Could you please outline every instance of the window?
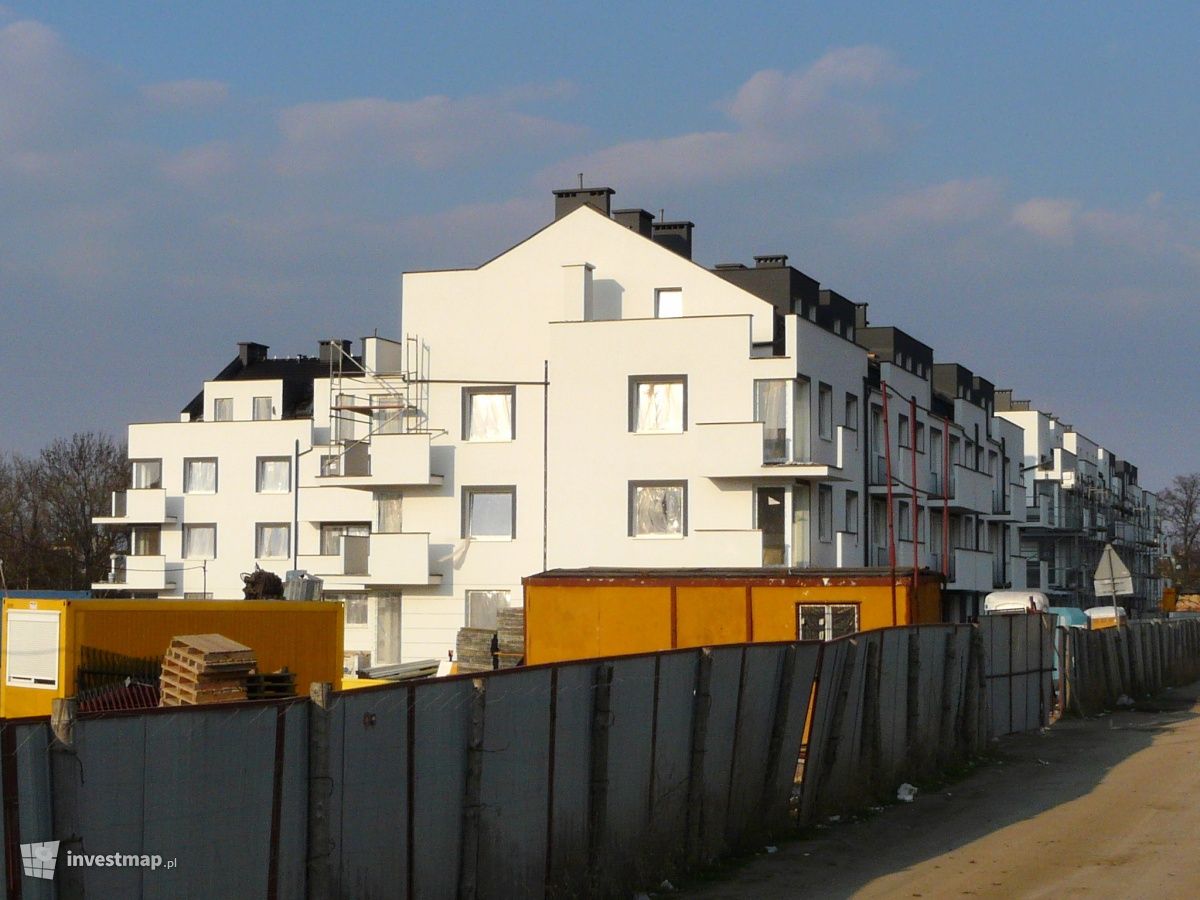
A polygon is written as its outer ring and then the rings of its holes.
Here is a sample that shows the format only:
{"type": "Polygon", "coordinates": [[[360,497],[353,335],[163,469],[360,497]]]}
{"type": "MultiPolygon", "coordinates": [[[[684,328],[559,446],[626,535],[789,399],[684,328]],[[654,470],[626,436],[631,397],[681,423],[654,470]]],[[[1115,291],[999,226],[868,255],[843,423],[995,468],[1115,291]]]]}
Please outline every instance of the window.
{"type": "Polygon", "coordinates": [[[161,459],[154,459],[150,460],[131,460],[131,485],[133,489],[157,489],[162,487],[162,470],[161,459]]]}
{"type": "Polygon", "coordinates": [[[926,438],[925,425],[919,422],[916,425],[916,448],[918,452],[924,453],[926,450],[926,438]]]}
{"type": "Polygon", "coordinates": [[[637,433],[680,433],[686,430],[686,376],[657,376],[653,377],[631,377],[629,381],[630,399],[630,414],[629,431],[637,433]]]}
{"type": "Polygon", "coordinates": [[[340,463],[341,457],[337,454],[327,454],[320,457],[320,472],[321,476],[336,476],[340,474],[340,463]]]}
{"type": "Polygon", "coordinates": [[[60,613],[56,611],[30,610],[9,610],[6,620],[7,637],[6,684],[45,689],[53,689],[58,687],[60,613]]]}
{"type": "Polygon", "coordinates": [[[842,335],[843,331],[843,322],[839,319],[835,319],[833,323],[833,329],[834,333],[838,335],[842,335]]]}
{"type": "Polygon", "coordinates": [[[366,626],[368,622],[368,601],[366,595],[356,594],[349,594],[343,599],[345,614],[345,624],[349,626],[366,626]]]}
{"type": "Polygon", "coordinates": [[[833,494],[831,485],[820,484],[818,488],[818,536],[820,541],[830,543],[833,539],[833,494]]]}
{"type": "Polygon", "coordinates": [[[395,394],[375,394],[370,396],[372,434],[397,434],[402,433],[402,400],[395,394]]]}
{"type": "Polygon", "coordinates": [[[828,440],[833,437],[833,391],[831,386],[819,382],[818,405],[819,433],[821,438],[828,440]]]}
{"type": "Polygon", "coordinates": [[[290,546],[290,525],[283,523],[267,523],[256,525],[256,534],[255,555],[257,559],[287,559],[290,546]]]}
{"type": "Polygon", "coordinates": [[[855,491],[846,491],[845,498],[845,520],[844,529],[846,533],[858,534],[859,509],[859,494],[855,491]]]}
{"type": "Polygon", "coordinates": [[[397,492],[382,492],[377,495],[378,512],[377,519],[377,531],[383,533],[399,533],[402,529],[402,495],[397,492]]]}
{"type": "Polygon", "coordinates": [[[356,405],[356,398],[352,395],[339,393],[336,397],[334,407],[331,411],[331,415],[335,440],[347,441],[355,439],[355,414],[353,409],[356,405]]]}
{"type": "Polygon", "coordinates": [[[797,632],[799,640],[831,640],[855,633],[859,630],[857,604],[813,604],[803,603],[797,605],[797,632]]]}
{"type": "Polygon", "coordinates": [[[185,525],[183,531],[183,557],[187,559],[215,559],[215,550],[216,528],[215,524],[206,524],[204,525],[185,525]]]}
{"type": "Polygon", "coordinates": [[[655,318],[671,318],[683,316],[682,303],[682,290],[677,288],[659,289],[655,291],[655,318]]]}
{"type": "Polygon", "coordinates": [[[870,412],[870,438],[872,450],[878,454],[883,454],[883,431],[882,408],[879,406],[872,405],[870,412]]]}
{"type": "Polygon", "coordinates": [[[322,523],[321,529],[320,554],[334,556],[342,554],[342,537],[370,537],[370,526],[366,523],[322,523]]]}
{"type": "Polygon", "coordinates": [[[161,556],[161,526],[157,525],[151,526],[135,526],[132,530],[130,545],[131,545],[131,555],[138,556],[161,556]]]}
{"type": "Polygon", "coordinates": [[[217,460],[212,458],[184,459],[184,493],[211,494],[217,492],[217,460]]]}
{"type": "Polygon", "coordinates": [[[273,409],[272,398],[269,396],[258,396],[253,398],[252,418],[257,421],[272,419],[273,409]]]}
{"type": "Polygon", "coordinates": [[[858,398],[853,394],[847,393],[845,400],[845,419],[844,423],[846,428],[852,430],[857,430],[859,413],[858,398]]]}
{"type": "Polygon", "coordinates": [[[233,402],[232,398],[216,398],[214,401],[214,421],[231,421],[233,418],[233,402]]]}
{"type": "Polygon", "coordinates": [[[899,539],[903,541],[912,541],[912,533],[911,504],[907,501],[899,501],[898,505],[896,526],[899,539]]]}
{"type": "Polygon", "coordinates": [[[260,493],[286,493],[290,491],[290,470],[291,460],[285,457],[261,457],[257,459],[256,491],[260,493]]]}
{"type": "Polygon", "coordinates": [[[788,381],[781,379],[755,381],[755,420],[763,423],[763,459],[765,463],[786,462],[789,458],[788,423],[788,381]]]}
{"type": "Polygon", "coordinates": [[[631,482],[630,487],[630,535],[636,537],[683,537],[686,533],[686,482],[631,482]]]}
{"type": "Polygon", "coordinates": [[[490,388],[463,388],[463,440],[485,442],[511,441],[515,439],[515,387],[490,388]]]}
{"type": "Polygon", "coordinates": [[[898,447],[907,448],[911,446],[910,420],[907,415],[901,414],[898,417],[898,447]]]}
{"type": "Polygon", "coordinates": [[[508,607],[510,594],[509,590],[467,590],[466,595],[466,627],[496,630],[498,625],[498,611],[508,607]]]}
{"type": "Polygon", "coordinates": [[[495,540],[512,540],[515,536],[515,486],[496,487],[469,487],[463,489],[463,538],[495,540]]]}

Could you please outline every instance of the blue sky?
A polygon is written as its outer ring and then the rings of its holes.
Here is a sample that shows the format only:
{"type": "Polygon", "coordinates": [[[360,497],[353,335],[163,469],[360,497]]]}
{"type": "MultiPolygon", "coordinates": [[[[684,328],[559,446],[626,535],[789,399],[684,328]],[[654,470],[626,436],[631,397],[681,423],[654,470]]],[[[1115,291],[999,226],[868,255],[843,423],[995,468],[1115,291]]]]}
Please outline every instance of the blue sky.
{"type": "Polygon", "coordinates": [[[1193,5],[1009,4],[986,12],[967,4],[752,5],[659,3],[562,4],[0,3],[0,309],[6,313],[0,450],[32,451],[54,437],[94,427],[122,435],[125,423],[168,419],[232,356],[236,340],[260,340],[278,354],[313,353],[318,338],[399,331],[399,274],[406,269],[477,264],[545,223],[551,212],[550,188],[572,184],[579,171],[616,189],[618,206],[639,206],[696,221],[697,260],[710,264],[775,251],[840,293],[870,303],[873,323],[898,325],[932,346],[939,361],[957,361],[1047,408],[1141,467],[1144,485],[1159,488],[1175,473],[1195,470],[1199,428],[1187,403],[1200,318],[1194,288],[1200,268],[1200,215],[1196,186],[1200,8],[1193,5]]]}

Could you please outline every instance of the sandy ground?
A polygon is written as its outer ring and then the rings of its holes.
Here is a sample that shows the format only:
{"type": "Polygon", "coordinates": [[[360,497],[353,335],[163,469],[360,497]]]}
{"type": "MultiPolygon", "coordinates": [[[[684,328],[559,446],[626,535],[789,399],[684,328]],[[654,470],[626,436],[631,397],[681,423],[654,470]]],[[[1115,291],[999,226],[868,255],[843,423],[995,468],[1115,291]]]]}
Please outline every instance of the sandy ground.
{"type": "Polygon", "coordinates": [[[792,841],[707,885],[691,884],[686,896],[700,898],[890,897],[1061,897],[1200,898],[1200,683],[1167,695],[1163,701],[1086,721],[1066,719],[1044,733],[1007,737],[997,745],[995,758],[956,784],[918,796],[914,803],[891,805],[861,821],[828,825],[813,839],[792,841]]]}

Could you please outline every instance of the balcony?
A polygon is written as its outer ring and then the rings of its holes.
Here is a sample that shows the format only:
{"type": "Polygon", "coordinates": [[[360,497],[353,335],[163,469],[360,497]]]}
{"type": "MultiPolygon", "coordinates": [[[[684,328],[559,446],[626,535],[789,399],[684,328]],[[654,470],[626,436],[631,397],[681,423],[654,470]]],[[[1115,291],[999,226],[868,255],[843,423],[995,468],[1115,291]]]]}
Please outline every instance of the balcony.
{"type": "Polygon", "coordinates": [[[955,464],[950,483],[950,508],[963,511],[984,513],[992,510],[992,479],[987,474],[955,464]]]}
{"type": "Polygon", "coordinates": [[[441,583],[441,575],[430,574],[429,533],[378,533],[368,536],[343,536],[340,554],[302,555],[298,559],[301,567],[326,581],[326,588],[341,589],[380,586],[415,586],[441,583]]]}
{"type": "Polygon", "coordinates": [[[139,556],[113,555],[111,559],[111,567],[106,580],[92,584],[92,590],[164,591],[175,587],[175,573],[167,574],[165,556],[139,556]]]}
{"type": "Polygon", "coordinates": [[[953,552],[953,559],[950,578],[947,589],[952,590],[982,592],[990,592],[993,588],[993,565],[991,552],[956,548],[953,552]]]}
{"type": "Polygon", "coordinates": [[[761,422],[712,422],[698,423],[695,430],[700,439],[696,448],[698,461],[707,465],[706,476],[713,479],[752,480],[760,483],[775,480],[793,481],[799,479],[837,481],[850,480],[837,466],[806,460],[790,460],[791,442],[784,432],[776,430],[766,432],[761,422]]]}
{"type": "Polygon", "coordinates": [[[367,490],[394,487],[442,484],[443,477],[430,472],[430,434],[426,433],[373,434],[368,442],[362,441],[351,444],[338,460],[337,471],[324,475],[310,476],[305,486],[329,486],[367,490]]]}
{"type": "Polygon", "coordinates": [[[94,523],[105,525],[162,524],[175,519],[166,513],[166,491],[160,487],[153,489],[135,489],[113,492],[111,516],[94,518],[94,523]]]}

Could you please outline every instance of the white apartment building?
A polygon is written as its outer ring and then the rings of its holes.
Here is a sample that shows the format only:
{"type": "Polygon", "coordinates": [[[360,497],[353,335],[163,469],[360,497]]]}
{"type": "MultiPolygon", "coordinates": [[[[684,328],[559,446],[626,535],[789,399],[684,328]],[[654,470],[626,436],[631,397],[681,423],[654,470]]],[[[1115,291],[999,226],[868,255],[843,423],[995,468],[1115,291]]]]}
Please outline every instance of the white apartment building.
{"type": "Polygon", "coordinates": [[[643,209],[610,211],[611,189],[555,191],[555,221],[519,244],[476,268],[405,273],[403,281],[403,341],[369,336],[356,354],[348,341],[322,341],[316,358],[271,359],[263,345],[248,342],[173,422],[131,425],[131,489],[114,496],[113,516],[98,521],[131,530],[130,555],[115,558],[110,580],[93,586],[143,596],[239,596],[244,571],[303,569],[323,579],[326,596],[346,603],[346,650],[362,665],[447,657],[459,627],[492,625],[498,607],[522,604],[522,577],[556,567],[887,566],[893,539],[897,566],[917,565],[942,570],[948,577],[950,619],[973,615],[983,592],[1025,582],[1016,528],[1025,518],[1021,427],[993,415],[993,386],[958,366],[934,366],[931,349],[896,329],[867,326],[865,308],[821,287],[778,255],[707,269],[691,261],[692,222],[659,222],[643,209]],[[883,441],[883,385],[888,389],[888,442],[883,441]],[[887,462],[891,461],[892,517],[887,516],[887,462]]]}
{"type": "Polygon", "coordinates": [[[1155,494],[1138,486],[1138,468],[1061,421],[1056,415],[1033,407],[1029,401],[1013,399],[1009,390],[997,394],[998,414],[1025,431],[1025,449],[1027,521],[1021,532],[1021,552],[1027,566],[1029,586],[1039,588],[1060,604],[1087,607],[1111,603],[1111,598],[1094,594],[1093,578],[1104,544],[1111,542],[1133,576],[1134,596],[1117,598],[1135,614],[1160,608],[1163,584],[1156,568],[1161,551],[1161,534],[1155,494]]]}

